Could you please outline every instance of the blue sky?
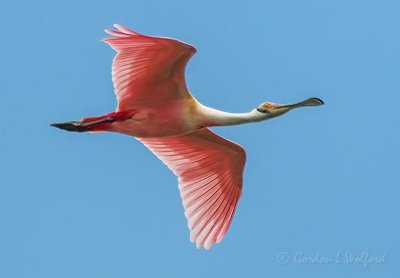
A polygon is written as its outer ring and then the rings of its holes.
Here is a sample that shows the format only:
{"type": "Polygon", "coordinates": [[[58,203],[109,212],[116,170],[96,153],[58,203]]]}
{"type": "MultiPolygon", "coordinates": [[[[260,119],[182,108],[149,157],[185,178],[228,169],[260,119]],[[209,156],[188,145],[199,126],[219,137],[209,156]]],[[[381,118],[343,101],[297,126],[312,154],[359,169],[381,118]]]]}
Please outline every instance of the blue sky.
{"type": "Polygon", "coordinates": [[[76,1],[0,1],[1,106],[2,116],[0,154],[0,277],[293,277],[393,277],[399,274],[399,159],[400,47],[398,1],[339,0],[333,1],[211,1],[76,1]],[[105,36],[103,29],[111,27],[113,23],[119,23],[145,34],[174,37],[194,45],[199,49],[187,68],[187,82],[195,97],[208,106],[234,112],[243,112],[254,108],[264,101],[291,102],[314,96],[322,98],[327,104],[319,108],[296,110],[283,117],[262,123],[214,129],[220,134],[243,145],[247,151],[248,158],[244,178],[244,192],[230,230],[222,243],[208,251],[198,250],[191,244],[175,176],[135,139],[117,134],[81,134],[62,132],[47,125],[52,122],[72,120],[111,112],[116,106],[109,69],[115,52],[99,40],[105,36]],[[363,255],[384,259],[367,267],[344,256],[363,255]],[[332,259],[331,263],[323,263],[321,258],[332,259]]]}

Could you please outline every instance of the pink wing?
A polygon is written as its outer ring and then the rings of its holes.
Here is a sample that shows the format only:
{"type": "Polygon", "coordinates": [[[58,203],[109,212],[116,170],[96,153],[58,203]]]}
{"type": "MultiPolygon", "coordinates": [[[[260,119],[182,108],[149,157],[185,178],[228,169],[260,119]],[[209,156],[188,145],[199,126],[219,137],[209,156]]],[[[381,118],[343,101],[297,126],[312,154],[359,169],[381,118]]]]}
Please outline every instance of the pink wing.
{"type": "Polygon", "coordinates": [[[220,242],[226,234],[231,222],[239,199],[241,195],[242,183],[242,177],[245,161],[245,150],[240,146],[216,134],[205,128],[183,136],[163,138],[137,138],[146,146],[178,176],[179,187],[185,210],[185,215],[188,220],[191,242],[195,241],[198,248],[203,247],[209,249],[212,244],[220,242]]]}
{"type": "Polygon", "coordinates": [[[170,101],[178,100],[188,94],[184,73],[187,62],[196,51],[194,47],[174,39],[146,36],[133,31],[119,25],[114,24],[118,31],[110,30],[104,30],[109,34],[115,36],[103,40],[119,53],[114,58],[112,69],[112,77],[118,104],[117,111],[126,110],[143,106],[155,106],[164,104],[170,101]]]}

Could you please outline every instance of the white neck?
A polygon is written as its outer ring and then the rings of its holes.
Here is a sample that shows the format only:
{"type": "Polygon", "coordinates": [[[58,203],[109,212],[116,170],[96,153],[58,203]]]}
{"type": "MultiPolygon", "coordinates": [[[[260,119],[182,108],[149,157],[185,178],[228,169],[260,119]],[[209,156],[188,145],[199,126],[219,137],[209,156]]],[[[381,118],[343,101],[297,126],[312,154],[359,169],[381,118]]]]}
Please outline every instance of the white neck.
{"type": "Polygon", "coordinates": [[[255,109],[249,112],[245,113],[231,113],[218,110],[202,105],[200,105],[199,110],[202,120],[205,126],[221,126],[236,125],[248,123],[261,121],[267,118],[265,115],[259,112],[255,109]]]}

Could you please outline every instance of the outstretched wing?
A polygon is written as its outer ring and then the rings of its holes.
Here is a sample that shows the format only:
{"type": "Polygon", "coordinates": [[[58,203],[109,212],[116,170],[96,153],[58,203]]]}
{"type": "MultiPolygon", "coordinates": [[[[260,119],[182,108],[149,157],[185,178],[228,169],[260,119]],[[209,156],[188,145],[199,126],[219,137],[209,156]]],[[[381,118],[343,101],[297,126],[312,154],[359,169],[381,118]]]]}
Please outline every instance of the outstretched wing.
{"type": "Polygon", "coordinates": [[[174,39],[148,36],[143,35],[115,23],[114,27],[118,30],[104,30],[109,34],[115,36],[103,40],[118,52],[114,59],[112,67],[112,77],[118,104],[117,111],[125,110],[142,106],[153,106],[160,105],[169,101],[178,100],[185,96],[189,95],[185,81],[184,71],[187,63],[190,58],[196,51],[194,47],[174,39]]]}
{"type": "Polygon", "coordinates": [[[186,135],[166,138],[137,138],[144,144],[178,177],[180,192],[185,210],[185,215],[188,220],[191,241],[196,243],[198,248],[203,247],[208,249],[215,243],[219,243],[225,235],[229,227],[242,191],[242,177],[245,161],[245,150],[240,146],[216,134],[205,128],[186,135]]]}

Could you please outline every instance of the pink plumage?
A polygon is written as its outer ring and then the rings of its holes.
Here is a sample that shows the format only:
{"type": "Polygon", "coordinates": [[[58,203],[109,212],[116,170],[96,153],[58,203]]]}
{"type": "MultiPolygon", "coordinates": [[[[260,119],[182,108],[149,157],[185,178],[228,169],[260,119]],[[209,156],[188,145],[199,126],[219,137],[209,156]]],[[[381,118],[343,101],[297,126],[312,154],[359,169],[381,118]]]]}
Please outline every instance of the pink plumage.
{"type": "MultiPolygon", "coordinates": [[[[210,248],[212,244],[222,240],[228,229],[241,194],[242,182],[242,175],[245,159],[245,152],[242,147],[219,136],[207,129],[200,129],[194,132],[180,136],[172,137],[138,138],[145,145],[174,172],[178,179],[183,204],[191,233],[189,238],[199,247],[210,248]]],[[[139,106],[152,107],[160,105],[164,106],[171,102],[181,102],[191,97],[185,83],[184,70],[189,59],[197,51],[194,47],[173,39],[145,36],[116,24],[115,26],[119,31],[105,30],[110,34],[116,37],[103,39],[118,53],[114,59],[112,69],[112,75],[118,103],[117,111],[135,108],[139,106]]]]}
{"type": "Polygon", "coordinates": [[[197,247],[203,246],[208,250],[213,243],[219,242],[223,239],[230,224],[241,194],[242,184],[242,175],[245,162],[245,152],[242,147],[213,133],[205,128],[185,135],[169,138],[149,138],[139,139],[161,160],[178,176],[180,191],[189,225],[191,241],[196,242],[197,247]]]}
{"type": "Polygon", "coordinates": [[[322,100],[315,98],[292,104],[276,104],[269,102],[264,103],[247,113],[230,113],[217,110],[201,104],[190,93],[185,82],[185,69],[189,60],[196,51],[194,47],[175,39],[147,36],[126,28],[120,25],[113,25],[118,30],[106,30],[112,37],[104,39],[117,53],[112,64],[112,78],[118,103],[116,111],[102,116],[90,117],[77,121],[52,124],[53,126],[70,131],[83,132],[93,132],[110,131],[129,135],[138,139],[150,150],[178,177],[179,187],[190,231],[190,239],[199,247],[209,248],[223,239],[232,221],[242,190],[242,178],[246,154],[242,147],[210,131],[207,127],[215,126],[234,125],[261,121],[282,115],[294,108],[306,106],[315,106],[323,104],[322,100]]]}
{"type": "Polygon", "coordinates": [[[103,40],[119,53],[114,58],[112,69],[112,76],[116,95],[118,102],[118,110],[124,110],[141,105],[145,106],[159,104],[161,105],[167,101],[176,100],[188,92],[185,82],[184,71],[187,63],[190,58],[196,51],[194,47],[173,39],[145,36],[123,27],[119,25],[114,25],[119,31],[106,30],[107,33],[116,36],[103,40]]]}

